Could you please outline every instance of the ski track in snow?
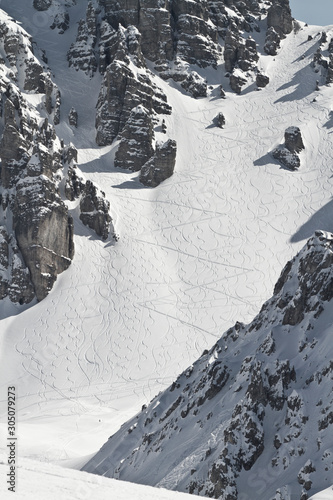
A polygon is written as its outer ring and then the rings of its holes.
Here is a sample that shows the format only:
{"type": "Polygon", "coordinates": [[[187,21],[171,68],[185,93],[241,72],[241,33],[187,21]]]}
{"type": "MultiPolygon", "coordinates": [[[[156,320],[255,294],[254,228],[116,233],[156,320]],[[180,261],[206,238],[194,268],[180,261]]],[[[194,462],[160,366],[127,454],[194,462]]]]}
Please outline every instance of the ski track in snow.
{"type": "MultiPolygon", "coordinates": [[[[299,227],[331,199],[332,185],[330,159],[333,155],[329,129],[322,126],[328,120],[326,99],[331,95],[328,88],[321,92],[316,103],[312,102],[316,75],[309,66],[309,59],[300,60],[307,32],[303,31],[283,42],[283,56],[269,62],[268,73],[273,81],[266,89],[237,96],[229,93],[226,100],[206,99],[194,100],[181,94],[166,82],[158,81],[173,108],[173,115],[166,118],[169,136],[177,140],[178,149],[175,175],[154,190],[141,188],[135,175],[109,168],[111,148],[95,148],[88,125],[75,137],[64,124],[59,129],[67,141],[71,140],[79,149],[79,162],[86,176],[102,187],[111,203],[111,212],[121,239],[116,243],[99,241],[77,222],[76,253],[70,269],[61,275],[49,296],[41,303],[15,317],[2,320],[4,339],[3,359],[11,359],[1,377],[3,388],[14,383],[18,386],[20,421],[30,426],[36,419],[43,425],[57,425],[52,417],[63,416],[69,427],[59,431],[59,443],[51,449],[47,441],[42,449],[45,459],[61,459],[75,456],[78,449],[90,453],[103,443],[118,424],[170,383],[229,327],[236,321],[250,321],[271,293],[273,285],[286,261],[302,246],[303,241],[289,242],[299,227]],[[280,167],[267,153],[283,140],[284,130],[291,125],[300,125],[306,146],[299,172],[290,172],[280,167]],[[211,128],[212,121],[219,111],[226,113],[225,129],[211,128]],[[132,180],[132,189],[121,185],[132,180]],[[98,436],[93,434],[102,418],[98,436]],[[83,431],[90,434],[82,444],[83,431]],[[83,424],[83,417],[90,418],[89,424],[83,424]],[[297,69],[303,75],[297,80],[297,69]],[[295,72],[295,81],[289,85],[295,72]]],[[[74,103],[82,117],[92,122],[96,83],[73,71],[68,73],[63,94],[65,111],[74,103]],[[90,109],[79,108],[84,91],[94,96],[90,109]]],[[[58,62],[53,60],[55,76],[61,60],[61,49],[58,62]]],[[[22,436],[22,449],[30,456],[27,446],[22,436]]]]}

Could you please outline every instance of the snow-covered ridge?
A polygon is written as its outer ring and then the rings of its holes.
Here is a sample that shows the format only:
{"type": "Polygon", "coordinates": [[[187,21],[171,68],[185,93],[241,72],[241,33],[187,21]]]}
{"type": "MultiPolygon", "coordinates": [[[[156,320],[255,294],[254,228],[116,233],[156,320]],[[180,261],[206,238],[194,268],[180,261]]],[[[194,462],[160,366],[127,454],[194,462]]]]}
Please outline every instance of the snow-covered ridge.
{"type": "Polygon", "coordinates": [[[273,297],[264,304],[258,316],[248,326],[238,323],[225,333],[215,345],[190,367],[165,391],[159,395],[133,419],[123,426],[82,469],[106,476],[188,492],[224,500],[251,499],[256,491],[267,499],[278,500],[307,499],[308,495],[326,485],[330,485],[333,466],[333,405],[332,382],[333,367],[332,334],[333,315],[330,306],[333,294],[333,234],[318,231],[293,260],[286,265],[275,287],[273,297]],[[263,486],[253,488],[264,467],[263,486]]]}
{"type": "MultiPolygon", "coordinates": [[[[115,500],[188,500],[192,498],[188,495],[155,488],[147,487],[90,475],[73,470],[66,469],[61,467],[36,461],[21,459],[17,471],[17,486],[15,492],[8,492],[7,488],[2,479],[0,483],[0,487],[1,499],[6,500],[14,497],[18,500],[28,499],[43,500],[47,498],[50,500],[59,500],[60,497],[66,500],[104,500],[108,498],[115,500]]],[[[0,473],[3,479],[8,471],[8,467],[3,456],[0,456],[0,473]]]]}

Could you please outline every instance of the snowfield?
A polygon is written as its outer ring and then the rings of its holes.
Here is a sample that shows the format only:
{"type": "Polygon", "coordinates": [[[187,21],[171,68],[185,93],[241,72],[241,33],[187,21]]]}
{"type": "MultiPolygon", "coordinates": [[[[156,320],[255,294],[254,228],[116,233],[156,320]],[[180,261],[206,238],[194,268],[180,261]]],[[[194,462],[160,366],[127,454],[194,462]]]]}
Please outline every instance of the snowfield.
{"type": "Polygon", "coordinates": [[[311,497],[310,500],[331,500],[333,497],[333,486],[311,497]]]}
{"type": "MultiPolygon", "coordinates": [[[[1,499],[6,500],[12,498],[19,500],[27,499],[42,500],[59,500],[60,497],[63,500],[104,500],[108,498],[115,500],[188,500],[194,497],[186,494],[133,484],[122,481],[113,480],[85,473],[63,468],[50,464],[32,461],[23,459],[21,462],[18,472],[17,481],[18,487],[14,494],[8,491],[2,480],[0,484],[1,499]]],[[[8,469],[0,457],[0,471],[1,477],[5,477],[8,469]]]]}
{"type": "MultiPolygon", "coordinates": [[[[83,16],[85,4],[71,8],[71,28],[62,36],[50,30],[46,13],[36,14],[30,2],[1,1],[1,7],[21,23],[46,52],[55,81],[62,93],[62,120],[56,131],[66,143],[72,142],[79,149],[79,168],[104,191],[111,204],[111,214],[120,241],[101,242],[81,224],[73,208],[76,232],[74,261],[68,270],[61,275],[51,293],[41,302],[28,309],[3,303],[0,308],[1,452],[6,455],[7,386],[16,386],[19,451],[18,486],[17,498],[94,498],[186,500],[187,495],[131,485],[60,468],[43,462],[59,463],[79,468],[118,428],[154,396],[164,389],[207,348],[211,347],[235,321],[249,322],[269,296],[283,266],[317,229],[333,231],[332,120],[333,87],[324,86],[315,92],[317,76],[310,64],[319,42],[318,27],[304,27],[286,38],[277,57],[261,56],[261,66],[272,82],[258,93],[250,86],[239,96],[228,91],[226,100],[218,98],[218,85],[229,88],[222,68],[204,72],[211,87],[208,97],[195,100],[184,94],[175,83],[153,78],[167,95],[174,112],[165,119],[170,137],[176,139],[178,148],[175,174],[155,189],[143,188],[135,174],[112,167],[116,146],[96,147],[94,130],[95,107],[100,86],[100,75],[90,78],[67,67],[66,53],[76,34],[76,22],[83,16]],[[283,142],[284,130],[290,126],[300,126],[305,146],[299,171],[293,172],[283,168],[271,157],[270,151],[283,142]],[[73,105],[79,113],[79,127],[74,133],[67,124],[67,114],[73,105]],[[226,116],[226,126],[222,129],[213,126],[213,120],[220,111],[226,116]],[[40,460],[37,464],[25,458],[40,460]]],[[[332,490],[326,490],[312,500],[333,499],[332,490]]],[[[263,44],[263,34],[254,33],[259,44],[263,44]]],[[[333,27],[327,27],[328,37],[333,36],[333,27]]],[[[7,468],[5,457],[0,468],[7,468]]]]}

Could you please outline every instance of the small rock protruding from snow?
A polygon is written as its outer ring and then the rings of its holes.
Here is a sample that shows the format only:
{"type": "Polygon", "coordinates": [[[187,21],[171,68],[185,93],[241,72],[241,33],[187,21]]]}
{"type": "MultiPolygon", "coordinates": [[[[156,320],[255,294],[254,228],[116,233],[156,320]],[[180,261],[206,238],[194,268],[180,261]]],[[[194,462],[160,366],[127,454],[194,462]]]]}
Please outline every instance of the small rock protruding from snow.
{"type": "Polygon", "coordinates": [[[221,84],[219,88],[220,92],[220,97],[224,99],[226,98],[226,95],[222,85],[221,84]]]}
{"type": "Polygon", "coordinates": [[[215,119],[216,123],[219,128],[223,128],[226,122],[224,114],[221,112],[219,112],[215,119]]]}
{"type": "Polygon", "coordinates": [[[243,72],[239,69],[235,69],[230,76],[230,86],[232,90],[238,94],[240,94],[243,86],[247,83],[247,80],[243,72]]]}
{"type": "Polygon", "coordinates": [[[76,128],[78,124],[78,114],[75,108],[73,107],[72,107],[69,113],[68,117],[69,125],[76,128]]]}
{"type": "Polygon", "coordinates": [[[297,170],[300,166],[300,159],[298,155],[304,148],[303,140],[302,138],[300,129],[297,127],[288,127],[285,132],[285,144],[280,146],[273,150],[272,154],[274,158],[278,160],[284,166],[291,170],[297,170]]]}
{"type": "Polygon", "coordinates": [[[299,127],[291,126],[286,129],[285,134],[285,145],[288,150],[293,153],[299,153],[304,149],[304,145],[301,133],[299,127]]]}
{"type": "Polygon", "coordinates": [[[263,88],[267,86],[269,82],[270,81],[268,76],[263,74],[264,73],[258,72],[256,76],[256,84],[258,88],[263,88]]]}

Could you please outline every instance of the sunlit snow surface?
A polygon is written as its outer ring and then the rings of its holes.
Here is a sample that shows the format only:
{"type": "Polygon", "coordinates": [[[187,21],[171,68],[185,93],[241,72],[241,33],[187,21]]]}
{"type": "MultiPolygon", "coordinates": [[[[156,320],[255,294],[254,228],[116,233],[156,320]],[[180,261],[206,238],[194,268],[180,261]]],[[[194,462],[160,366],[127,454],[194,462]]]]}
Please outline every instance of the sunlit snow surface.
{"type": "Polygon", "coordinates": [[[333,486],[331,487],[326,489],[311,497],[310,500],[332,500],[333,498],[333,486]]]}
{"type": "MultiPolygon", "coordinates": [[[[47,13],[36,13],[29,2],[2,0],[1,7],[21,22],[45,51],[62,95],[62,122],[57,128],[58,136],[78,147],[80,169],[106,192],[119,240],[116,244],[97,240],[76,220],[75,258],[69,270],[61,275],[49,296],[39,304],[18,315],[6,303],[2,310],[1,331],[1,400],[5,403],[7,386],[16,385],[18,398],[18,430],[21,456],[50,461],[72,459],[95,452],[122,423],[174,379],[237,320],[249,322],[271,294],[273,285],[286,261],[293,256],[316,229],[333,230],[332,207],[332,88],[323,86],[315,93],[316,74],[309,65],[318,45],[317,28],[306,28],[287,37],[277,58],[262,56],[260,64],[272,81],[267,88],[257,93],[252,86],[239,96],[228,92],[226,101],[218,98],[218,83],[225,82],[222,70],[205,72],[213,87],[208,98],[195,100],[181,93],[174,84],[155,79],[167,95],[174,112],[166,121],[169,136],[177,140],[178,150],[175,175],[155,189],[141,188],[136,175],[113,168],[114,147],[96,148],[94,128],[95,107],[100,86],[100,77],[89,78],[67,67],[66,53],[76,34],[76,21],[83,17],[86,3],[82,2],[71,10],[72,27],[63,36],[50,31],[47,13]],[[281,168],[268,153],[283,141],[284,130],[289,126],[300,126],[306,149],[301,154],[301,169],[295,173],[281,168]],[[68,111],[73,105],[78,111],[80,128],[74,133],[67,124],[68,111]],[[212,126],[213,120],[221,110],[226,115],[225,129],[212,126]],[[309,33],[316,38],[307,42],[309,33]]],[[[1,423],[6,421],[6,408],[2,405],[1,423]]],[[[253,33],[262,46],[264,35],[253,33]]],[[[333,35],[333,28],[328,31],[328,38],[333,35]]],[[[3,436],[7,430],[2,423],[3,436]]]]}
{"type": "MultiPolygon", "coordinates": [[[[0,481],[0,492],[2,500],[6,500],[14,497],[17,500],[29,499],[40,500],[105,500],[107,499],[118,500],[190,500],[194,496],[145,486],[137,485],[126,482],[114,480],[63,468],[49,464],[42,463],[23,459],[17,473],[17,479],[18,487],[15,493],[9,492],[5,489],[4,484],[0,481]],[[24,484],[24,489],[19,486],[24,484]]],[[[0,473],[3,478],[7,471],[0,455],[0,473]]]]}

